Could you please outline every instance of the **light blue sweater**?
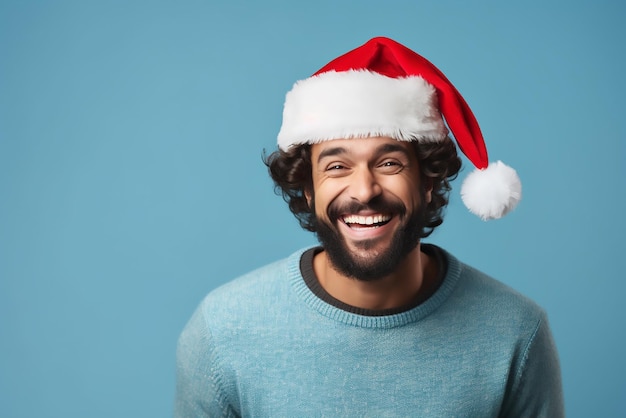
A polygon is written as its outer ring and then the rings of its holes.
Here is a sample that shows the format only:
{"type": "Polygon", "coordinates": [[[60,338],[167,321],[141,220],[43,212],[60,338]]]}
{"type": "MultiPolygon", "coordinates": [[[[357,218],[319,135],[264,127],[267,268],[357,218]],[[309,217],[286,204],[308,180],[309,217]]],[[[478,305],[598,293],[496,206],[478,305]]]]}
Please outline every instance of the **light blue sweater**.
{"type": "Polygon", "coordinates": [[[195,312],[180,337],[178,347],[176,417],[498,417],[564,417],[558,358],[545,314],[537,305],[499,282],[462,263],[446,252],[447,273],[439,289],[421,305],[402,313],[384,316],[363,316],[341,310],[315,296],[303,280],[299,265],[303,250],[285,259],[243,276],[210,293],[195,312]]]}

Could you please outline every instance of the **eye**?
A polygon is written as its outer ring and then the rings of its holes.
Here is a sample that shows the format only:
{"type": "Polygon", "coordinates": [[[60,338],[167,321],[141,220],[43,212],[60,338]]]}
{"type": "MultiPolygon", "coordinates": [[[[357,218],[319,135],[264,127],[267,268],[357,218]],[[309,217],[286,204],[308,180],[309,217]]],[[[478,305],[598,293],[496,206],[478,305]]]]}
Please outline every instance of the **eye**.
{"type": "Polygon", "coordinates": [[[393,161],[387,161],[383,163],[382,166],[390,167],[391,166],[397,166],[401,165],[397,162],[393,161]]]}
{"type": "Polygon", "coordinates": [[[326,177],[336,178],[343,177],[349,174],[350,170],[349,166],[341,162],[332,162],[324,166],[324,172],[326,177]]]}
{"type": "Polygon", "coordinates": [[[326,171],[331,171],[342,170],[346,168],[346,167],[340,164],[330,164],[326,169],[326,171]]]}
{"type": "Polygon", "coordinates": [[[389,174],[394,174],[400,172],[404,167],[404,166],[400,161],[393,159],[388,159],[381,162],[378,166],[378,168],[381,172],[389,174]]]}

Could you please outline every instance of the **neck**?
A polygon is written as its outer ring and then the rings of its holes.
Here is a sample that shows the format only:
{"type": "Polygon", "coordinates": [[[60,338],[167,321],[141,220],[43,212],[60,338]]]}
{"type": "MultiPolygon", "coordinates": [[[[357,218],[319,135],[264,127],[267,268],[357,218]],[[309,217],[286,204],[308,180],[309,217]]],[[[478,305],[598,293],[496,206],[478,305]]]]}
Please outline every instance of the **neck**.
{"type": "Polygon", "coordinates": [[[436,262],[421,252],[419,243],[397,267],[391,274],[373,281],[361,281],[340,273],[331,263],[325,251],[318,253],[313,260],[313,267],[316,275],[322,287],[333,297],[349,305],[360,308],[373,310],[392,309],[407,305],[418,300],[425,300],[436,286],[437,268],[436,262]]]}

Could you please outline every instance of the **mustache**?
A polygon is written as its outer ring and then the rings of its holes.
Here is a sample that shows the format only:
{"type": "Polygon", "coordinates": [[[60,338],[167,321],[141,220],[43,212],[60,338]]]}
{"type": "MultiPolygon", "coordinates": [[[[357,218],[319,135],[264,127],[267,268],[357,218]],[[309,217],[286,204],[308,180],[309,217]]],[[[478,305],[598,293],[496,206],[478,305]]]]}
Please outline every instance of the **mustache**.
{"type": "Polygon", "coordinates": [[[328,207],[327,212],[329,218],[332,222],[336,222],[340,216],[347,214],[351,214],[369,210],[370,211],[388,214],[397,214],[403,217],[406,213],[406,207],[400,200],[393,200],[382,196],[378,196],[366,203],[362,203],[357,201],[341,202],[334,202],[328,207]]]}

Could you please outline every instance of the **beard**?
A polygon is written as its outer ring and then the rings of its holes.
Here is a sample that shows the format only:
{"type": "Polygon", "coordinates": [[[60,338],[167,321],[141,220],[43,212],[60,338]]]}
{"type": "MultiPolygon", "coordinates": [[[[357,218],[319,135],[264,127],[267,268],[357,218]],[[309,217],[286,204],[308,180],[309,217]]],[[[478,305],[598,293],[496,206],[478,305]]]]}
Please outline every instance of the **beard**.
{"type": "MultiPolygon", "coordinates": [[[[425,208],[422,204],[407,217],[405,205],[400,201],[387,199],[380,195],[366,204],[355,202],[345,205],[333,204],[327,209],[330,223],[315,217],[316,232],[318,239],[327,253],[330,262],[335,269],[346,276],[362,281],[374,281],[385,277],[392,273],[411,251],[415,249],[419,242],[425,222],[425,208]],[[380,213],[386,213],[400,217],[400,225],[394,233],[389,244],[383,250],[375,251],[377,239],[359,241],[354,244],[360,251],[370,251],[368,255],[362,256],[349,249],[343,237],[336,226],[342,213],[357,213],[362,210],[370,210],[380,213]]],[[[419,201],[424,202],[423,198],[419,201]]]]}

